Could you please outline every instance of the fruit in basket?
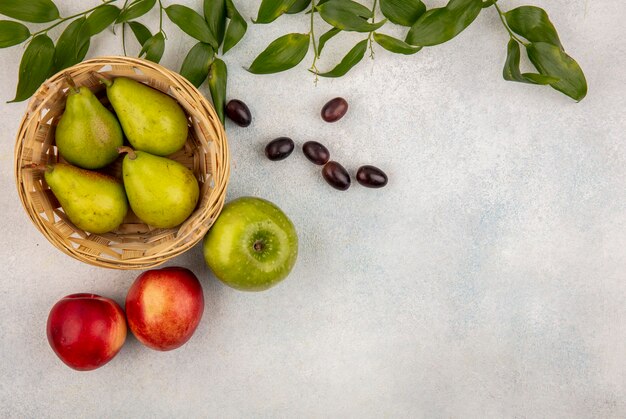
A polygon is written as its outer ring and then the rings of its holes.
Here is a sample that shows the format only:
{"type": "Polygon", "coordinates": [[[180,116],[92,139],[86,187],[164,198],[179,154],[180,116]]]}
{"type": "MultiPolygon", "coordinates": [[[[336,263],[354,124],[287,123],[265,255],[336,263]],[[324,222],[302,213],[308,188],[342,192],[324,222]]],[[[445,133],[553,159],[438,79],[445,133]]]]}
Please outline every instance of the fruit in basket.
{"type": "Polygon", "coordinates": [[[100,234],[114,230],[121,225],[128,211],[128,204],[123,186],[117,179],[100,173],[87,170],[63,163],[46,166],[44,175],[46,182],[58,200],[69,220],[79,228],[88,232],[100,234]]]}
{"type": "Polygon", "coordinates": [[[52,307],[47,322],[47,335],[49,344],[57,355],[65,364],[74,369],[84,371],[96,369],[107,363],[119,352],[125,341],[127,333],[127,328],[124,313],[119,305],[113,300],[93,294],[73,294],[63,298],[52,307]]]}
{"type": "Polygon", "coordinates": [[[114,161],[118,157],[117,148],[123,145],[123,134],[119,123],[113,114],[107,110],[91,91],[86,87],[77,88],[72,80],[68,77],[70,88],[64,112],[60,119],[55,132],[55,142],[61,156],[70,163],[86,169],[98,169],[106,166],[114,161]]]}
{"type": "Polygon", "coordinates": [[[196,276],[188,269],[177,267],[168,267],[163,269],[147,271],[138,276],[127,294],[125,307],[129,327],[138,340],[150,348],[163,351],[171,350],[180,347],[190,339],[200,322],[204,308],[204,301],[202,287],[196,276]]]}
{"type": "Polygon", "coordinates": [[[154,227],[161,228],[172,228],[184,222],[194,210],[199,198],[199,187],[198,182],[193,173],[182,164],[170,159],[153,155],[142,151],[134,151],[127,147],[121,147],[119,151],[127,153],[122,163],[123,180],[129,203],[135,214],[144,222],[154,227]]]}
{"type": "Polygon", "coordinates": [[[101,79],[106,86],[107,95],[116,113],[125,134],[133,148],[159,156],[167,156],[180,150],[185,144],[188,134],[188,120],[183,110],[175,99],[164,93],[129,78],[120,77],[112,80],[101,79]]]}
{"type": "Polygon", "coordinates": [[[246,291],[262,291],[274,286],[288,275],[296,262],[298,250],[298,238],[294,225],[281,209],[269,201],[252,197],[243,197],[228,203],[204,239],[203,246],[205,260],[217,278],[231,287],[246,291]]]}

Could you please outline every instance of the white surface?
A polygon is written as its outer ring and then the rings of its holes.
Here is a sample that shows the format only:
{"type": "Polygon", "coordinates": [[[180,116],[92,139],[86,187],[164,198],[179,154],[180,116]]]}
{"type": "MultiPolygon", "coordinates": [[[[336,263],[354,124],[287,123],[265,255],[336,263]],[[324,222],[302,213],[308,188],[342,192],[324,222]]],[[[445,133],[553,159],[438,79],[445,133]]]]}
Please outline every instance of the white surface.
{"type": "MultiPolygon", "coordinates": [[[[59,298],[74,292],[95,292],[121,302],[136,273],[97,269],[69,258],[49,244],[25,216],[15,190],[12,165],[14,138],[25,104],[2,104],[0,153],[3,272],[0,289],[0,417],[190,417],[370,417],[617,418],[626,416],[626,120],[626,50],[622,31],[626,13],[622,0],[502,0],[505,11],[523,3],[546,7],[568,52],[584,67],[591,91],[580,105],[550,89],[506,82],[500,77],[508,38],[494,11],[488,8],[460,38],[410,57],[392,55],[378,48],[375,62],[366,60],[343,80],[321,80],[316,89],[308,72],[309,58],[296,70],[273,76],[254,76],[242,70],[271,40],[290,31],[308,31],[304,16],[286,17],[271,25],[250,27],[245,40],[226,56],[230,73],[229,97],[246,100],[255,116],[253,125],[245,130],[228,123],[233,168],[228,199],[252,194],[272,200],[284,209],[297,226],[301,244],[299,262],[288,280],[266,293],[239,293],[216,282],[204,265],[200,245],[169,264],[189,267],[203,280],[206,302],[205,316],[191,342],[177,351],[162,353],[149,350],[130,337],[117,359],[95,372],[77,373],[64,366],[50,350],[44,333],[48,311],[59,298]],[[391,185],[379,192],[355,186],[345,194],[332,190],[299,151],[283,163],[268,162],[261,153],[265,142],[284,134],[301,144],[307,140],[321,140],[351,172],[362,164],[374,164],[388,171],[391,185]],[[322,122],[317,114],[328,98],[346,96],[352,108],[346,118],[333,126],[322,122]]],[[[22,47],[2,51],[0,99],[12,99],[22,47]]],[[[165,65],[177,70],[192,41],[169,24],[165,65]]],[[[319,67],[327,70],[360,38],[356,34],[333,39],[319,67]]],[[[120,39],[106,33],[93,40],[90,56],[121,53],[120,39]]],[[[82,1],[58,1],[64,16],[86,8],[82,1]]],[[[253,17],[260,1],[238,1],[243,16],[253,17]]],[[[146,21],[154,30],[158,15],[153,12],[146,21]]],[[[201,1],[182,2],[199,9],[201,1]]]]}

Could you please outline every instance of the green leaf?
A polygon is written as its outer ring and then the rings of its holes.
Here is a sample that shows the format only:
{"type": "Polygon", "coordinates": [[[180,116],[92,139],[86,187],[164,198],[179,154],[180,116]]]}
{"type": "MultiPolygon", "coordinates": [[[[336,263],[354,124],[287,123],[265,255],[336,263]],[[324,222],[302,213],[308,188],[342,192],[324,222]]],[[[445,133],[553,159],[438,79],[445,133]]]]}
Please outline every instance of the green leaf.
{"type": "Polygon", "coordinates": [[[280,72],[293,68],[302,61],[308,52],[310,39],[309,34],[292,33],[282,36],[274,41],[256,58],[248,70],[252,73],[257,74],[268,74],[280,72]]]}
{"type": "Polygon", "coordinates": [[[405,41],[410,45],[429,46],[437,45],[448,41],[454,38],[472,23],[481,11],[482,7],[482,0],[450,0],[446,7],[427,10],[411,28],[405,41]]]}
{"type": "Polygon", "coordinates": [[[84,59],[89,48],[90,38],[89,28],[85,16],[75,20],[67,26],[58,39],[54,57],[54,71],[56,72],[76,64],[84,59]]]}
{"type": "Polygon", "coordinates": [[[426,12],[426,7],[421,0],[380,0],[380,5],[382,13],[386,17],[392,22],[399,25],[410,27],[418,20],[420,16],[426,12]]]}
{"type": "Polygon", "coordinates": [[[3,20],[0,23],[0,48],[4,48],[16,45],[21,43],[28,39],[30,35],[29,29],[24,25],[18,22],[3,20]]]}
{"type": "Polygon", "coordinates": [[[156,0],[134,0],[128,7],[124,9],[118,17],[116,21],[118,23],[126,22],[144,15],[154,7],[156,3],[156,0]]]}
{"type": "Polygon", "coordinates": [[[332,70],[328,72],[324,73],[320,73],[319,76],[332,78],[339,77],[343,76],[362,60],[367,49],[367,44],[368,40],[365,39],[354,46],[336,67],[332,70]]]}
{"type": "Polygon", "coordinates": [[[47,78],[52,68],[54,56],[54,45],[51,39],[47,35],[44,34],[36,36],[28,45],[21,60],[19,71],[19,80],[15,98],[10,102],[19,102],[28,99],[39,87],[47,78]]]}
{"type": "Polygon", "coordinates": [[[59,12],[55,4],[50,0],[0,0],[0,14],[22,21],[37,23],[46,23],[60,18],[59,12]]]}
{"type": "Polygon", "coordinates": [[[505,80],[533,84],[537,84],[544,85],[554,83],[559,81],[560,79],[539,74],[527,73],[522,74],[519,67],[520,63],[520,48],[518,42],[512,39],[508,42],[507,57],[503,72],[503,77],[505,80]]]}
{"type": "Polygon", "coordinates": [[[226,0],[204,0],[204,7],[203,7],[205,19],[213,36],[216,40],[218,45],[221,45],[224,40],[226,24],[226,17],[227,13],[226,8],[226,0]]]}
{"type": "Polygon", "coordinates": [[[216,50],[219,46],[218,43],[207,23],[202,17],[202,16],[189,7],[178,5],[173,5],[166,8],[165,10],[170,20],[186,33],[199,41],[211,44],[216,50]]]}
{"type": "Polygon", "coordinates": [[[549,43],[541,42],[535,42],[527,45],[527,53],[529,58],[541,74],[557,78],[559,81],[549,84],[555,89],[577,101],[581,101],[587,95],[587,83],[583,71],[575,60],[568,55],[559,47],[549,43]]]}
{"type": "Polygon", "coordinates": [[[535,83],[533,84],[543,85],[555,83],[559,81],[559,79],[554,77],[542,75],[543,74],[529,73],[523,73],[522,75],[529,80],[533,81],[535,83]]]}
{"type": "Polygon", "coordinates": [[[344,10],[352,13],[365,19],[369,19],[373,17],[373,13],[372,10],[355,1],[351,0],[326,0],[324,1],[319,1],[317,5],[318,7],[326,3],[332,3],[330,7],[338,7],[344,10]]]}
{"type": "Polygon", "coordinates": [[[224,54],[235,46],[244,36],[247,30],[247,23],[235,7],[232,0],[226,0],[227,17],[230,19],[226,32],[222,49],[222,53],[224,54]]]}
{"type": "Polygon", "coordinates": [[[413,46],[408,44],[403,41],[384,34],[374,33],[374,40],[381,46],[385,49],[391,52],[401,54],[407,55],[411,55],[416,53],[423,48],[420,46],[413,46]]]}
{"type": "Polygon", "coordinates": [[[527,39],[529,42],[545,42],[563,48],[556,30],[545,11],[539,7],[529,6],[522,6],[505,13],[507,23],[511,30],[527,39]]]}
{"type": "Polygon", "coordinates": [[[341,30],[336,28],[333,28],[328,31],[322,35],[320,37],[318,43],[318,49],[317,53],[319,57],[326,43],[332,38],[341,32],[341,30]]]}
{"type": "Polygon", "coordinates": [[[386,20],[381,21],[374,24],[368,22],[356,12],[360,9],[354,5],[359,3],[343,0],[331,0],[327,2],[317,6],[320,16],[328,23],[334,27],[346,31],[367,32],[371,32],[376,30],[385,24],[386,20]]]}
{"type": "Polygon", "coordinates": [[[139,58],[145,54],[145,59],[158,63],[162,57],[165,47],[165,40],[164,36],[162,32],[158,32],[144,43],[142,48],[139,54],[139,58]]]}
{"type": "Polygon", "coordinates": [[[226,63],[217,57],[210,67],[208,78],[209,89],[213,100],[214,107],[222,124],[225,122],[225,107],[227,83],[228,73],[226,63]]]}
{"type": "Polygon", "coordinates": [[[262,0],[258,13],[256,20],[253,20],[254,23],[259,23],[264,24],[273,22],[275,20],[283,14],[289,11],[294,4],[295,4],[296,0],[262,0]]]}
{"type": "Polygon", "coordinates": [[[121,12],[121,10],[115,6],[106,4],[108,5],[103,5],[94,10],[87,18],[87,24],[89,28],[89,35],[92,36],[98,34],[104,30],[110,25],[113,24],[121,12]]]}
{"type": "Polygon", "coordinates": [[[188,53],[181,67],[180,74],[189,80],[194,86],[199,87],[207,77],[209,72],[209,69],[214,59],[214,49],[208,44],[200,42],[195,45],[188,53]]]}
{"type": "Polygon", "coordinates": [[[299,13],[303,11],[311,4],[311,0],[296,0],[292,7],[285,13],[290,14],[295,14],[299,13]]]}
{"type": "Polygon", "coordinates": [[[128,23],[139,44],[143,46],[146,42],[146,41],[152,37],[152,34],[148,28],[139,22],[132,21],[128,23]]]}

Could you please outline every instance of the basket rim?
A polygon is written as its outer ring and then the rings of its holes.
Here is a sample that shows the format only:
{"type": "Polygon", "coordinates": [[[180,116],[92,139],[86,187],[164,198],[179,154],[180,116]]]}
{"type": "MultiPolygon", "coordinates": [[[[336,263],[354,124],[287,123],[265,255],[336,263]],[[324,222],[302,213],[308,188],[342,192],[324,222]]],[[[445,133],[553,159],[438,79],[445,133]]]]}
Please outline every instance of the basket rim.
{"type": "MultiPolygon", "coordinates": [[[[230,152],[224,127],[221,123],[213,106],[197,88],[181,75],[159,64],[140,58],[109,55],[92,58],[60,71],[45,80],[30,99],[19,124],[14,151],[14,177],[19,197],[23,207],[31,221],[52,245],[73,258],[92,265],[114,269],[146,269],[158,266],[190,249],[200,242],[223,208],[230,175],[230,152]],[[39,127],[41,111],[46,107],[46,98],[59,91],[52,92],[48,90],[67,73],[91,66],[95,67],[118,66],[128,66],[149,69],[175,81],[182,86],[169,85],[170,89],[180,90],[183,86],[198,106],[198,112],[207,117],[215,136],[211,142],[212,165],[211,176],[214,186],[208,190],[208,198],[198,223],[194,218],[193,228],[188,228],[188,236],[195,236],[179,245],[161,250],[157,253],[135,257],[114,259],[100,254],[96,255],[80,251],[79,246],[61,245],[53,238],[53,234],[43,223],[40,213],[36,211],[29,197],[30,192],[25,189],[23,173],[23,150],[28,134],[28,128],[34,123],[39,127]],[[209,218],[204,210],[210,207],[213,213],[209,218]]],[[[178,239],[178,227],[170,230],[178,239]]],[[[200,207],[197,207],[190,219],[199,211],[200,207]]],[[[107,234],[97,236],[106,238],[107,234]]],[[[187,221],[181,225],[187,225],[187,221]]]]}

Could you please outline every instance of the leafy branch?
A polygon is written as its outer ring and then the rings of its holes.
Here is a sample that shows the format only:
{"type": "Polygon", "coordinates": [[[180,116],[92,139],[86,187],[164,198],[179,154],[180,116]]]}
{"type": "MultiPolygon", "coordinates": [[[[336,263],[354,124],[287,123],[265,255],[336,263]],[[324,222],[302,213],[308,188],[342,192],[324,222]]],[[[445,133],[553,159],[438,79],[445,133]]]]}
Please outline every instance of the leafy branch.
{"type": "Polygon", "coordinates": [[[583,100],[587,92],[587,84],[581,68],[564,50],[557,33],[547,14],[543,9],[533,6],[521,6],[504,13],[495,0],[450,0],[446,6],[428,10],[421,0],[374,0],[372,10],[354,0],[262,0],[255,23],[270,23],[285,13],[299,13],[308,9],[311,21],[311,31],[306,36],[302,34],[291,34],[285,35],[272,42],[253,62],[248,71],[257,74],[265,74],[285,71],[296,66],[304,59],[309,49],[309,43],[313,44],[314,59],[310,71],[314,73],[317,81],[318,77],[340,77],[346,74],[363,59],[369,45],[370,57],[374,58],[374,43],[393,53],[411,55],[419,52],[422,48],[435,46],[449,41],[459,35],[478,17],[482,10],[491,7],[495,9],[510,37],[503,74],[504,79],[531,84],[548,85],[577,101],[583,100]],[[328,41],[341,33],[346,31],[368,33],[367,38],[357,43],[331,71],[319,72],[317,66],[322,50],[328,41]],[[377,31],[388,22],[409,28],[404,40],[398,39],[377,31]],[[525,48],[530,62],[536,69],[538,73],[520,73],[521,50],[520,46],[525,48]],[[318,14],[331,28],[317,39],[313,31],[314,19],[318,14]],[[378,6],[386,19],[378,22],[375,17],[378,6]]]}
{"type": "Polygon", "coordinates": [[[6,48],[26,42],[26,48],[20,64],[19,77],[16,95],[12,102],[27,100],[46,79],[55,73],[82,61],[88,52],[91,38],[111,26],[121,25],[123,51],[126,55],[126,27],[130,28],[141,48],[139,56],[158,63],[164,54],[167,36],[163,28],[165,16],[185,33],[199,42],[189,51],[179,72],[197,87],[207,80],[212,97],[217,112],[223,123],[227,81],[227,66],[218,56],[219,50],[224,55],[242,39],[247,29],[247,24],[231,0],[203,0],[203,15],[188,7],[175,4],[165,6],[163,0],[125,0],[121,9],[112,4],[119,0],[105,0],[102,4],[66,17],[61,17],[58,8],[52,0],[27,0],[23,2],[0,0],[0,14],[16,20],[0,20],[0,48],[6,48]],[[159,30],[154,34],[142,23],[137,20],[159,5],[159,30]],[[61,25],[67,25],[55,43],[48,35],[48,31],[61,25]],[[30,29],[23,23],[53,23],[47,27],[31,34],[30,29]]]}
{"type": "Polygon", "coordinates": [[[117,0],[107,0],[102,4],[79,13],[66,17],[61,17],[58,9],[52,0],[30,0],[26,2],[0,1],[0,14],[4,15],[22,22],[37,23],[55,22],[33,34],[25,24],[16,21],[0,20],[0,49],[28,42],[20,64],[18,84],[15,97],[12,102],[27,100],[43,82],[52,74],[77,63],[83,60],[87,53],[90,45],[90,38],[100,33],[115,21],[122,10],[110,4],[117,0]],[[48,34],[50,30],[64,24],[68,24],[58,38],[56,47],[48,34]]]}
{"type": "MultiPolygon", "coordinates": [[[[505,80],[549,86],[580,102],[587,94],[587,85],[583,71],[575,60],[567,54],[552,23],[544,10],[534,6],[523,6],[504,12],[495,0],[450,0],[446,6],[427,10],[422,0],[374,0],[371,9],[354,0],[262,0],[255,23],[268,24],[285,14],[309,13],[310,29],[308,33],[292,33],[279,37],[260,53],[250,66],[249,71],[256,74],[276,73],[296,67],[307,55],[312,45],[314,55],[310,69],[317,81],[319,77],[342,77],[363,60],[368,48],[373,59],[375,44],[395,54],[412,55],[424,48],[442,44],[456,37],[468,27],[484,9],[494,7],[509,37],[503,75],[505,80]],[[330,71],[320,72],[318,67],[325,45],[343,32],[367,33],[330,71]],[[378,31],[388,23],[408,28],[405,39],[398,39],[378,31]],[[521,73],[520,66],[522,46],[537,73],[521,73]],[[318,37],[314,29],[318,17],[330,27],[318,37]],[[386,19],[376,22],[377,9],[386,19]]],[[[0,20],[0,49],[26,43],[19,70],[19,79],[14,102],[27,100],[49,76],[83,60],[88,52],[91,39],[109,27],[122,26],[122,46],[126,54],[126,27],[130,28],[141,48],[139,56],[158,63],[162,58],[167,38],[162,26],[165,16],[187,35],[198,41],[187,54],[179,72],[197,87],[207,81],[216,110],[223,122],[228,73],[226,64],[219,55],[224,55],[242,39],[247,30],[247,24],[231,0],[204,0],[202,14],[186,6],[174,4],[164,5],[164,0],[125,0],[121,9],[112,4],[122,0],[104,0],[102,4],[63,18],[53,0],[0,0],[0,14],[15,20],[0,20]],[[159,4],[159,30],[153,34],[139,19],[159,4]],[[48,34],[49,30],[66,24],[55,44],[48,34]],[[46,28],[33,32],[23,23],[52,23],[46,28]]]]}

